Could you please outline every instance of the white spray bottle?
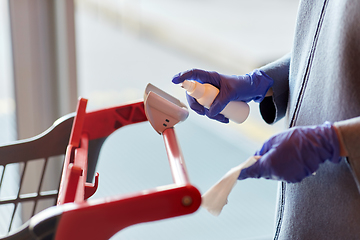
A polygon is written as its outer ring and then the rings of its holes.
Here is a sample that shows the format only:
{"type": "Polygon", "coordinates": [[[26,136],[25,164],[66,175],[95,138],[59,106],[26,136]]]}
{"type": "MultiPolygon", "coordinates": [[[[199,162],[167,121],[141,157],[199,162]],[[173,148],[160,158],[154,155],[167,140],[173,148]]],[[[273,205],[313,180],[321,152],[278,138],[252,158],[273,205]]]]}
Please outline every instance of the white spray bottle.
{"type": "MultiPolygon", "coordinates": [[[[188,94],[196,99],[198,103],[209,109],[215,98],[219,94],[219,89],[212,85],[207,83],[203,84],[196,81],[189,80],[185,80],[181,86],[186,90],[188,94]]],[[[236,123],[240,123],[244,122],[247,118],[249,114],[250,109],[247,103],[240,101],[230,101],[226,106],[220,113],[232,121],[236,123]]]]}

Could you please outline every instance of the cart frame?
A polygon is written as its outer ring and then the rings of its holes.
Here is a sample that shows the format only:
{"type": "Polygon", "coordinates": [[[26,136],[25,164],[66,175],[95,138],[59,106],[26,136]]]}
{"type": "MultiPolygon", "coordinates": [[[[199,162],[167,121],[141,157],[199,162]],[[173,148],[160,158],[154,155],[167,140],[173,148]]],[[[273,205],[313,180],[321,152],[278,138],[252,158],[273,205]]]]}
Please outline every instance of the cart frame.
{"type": "MultiPolygon", "coordinates": [[[[200,207],[201,201],[201,195],[197,188],[190,183],[184,160],[173,127],[165,129],[162,133],[174,182],[175,183],[130,194],[94,200],[86,200],[97,190],[99,174],[95,173],[95,183],[89,183],[93,177],[98,156],[103,142],[111,133],[124,126],[141,122],[147,121],[143,101],[95,111],[86,112],[87,99],[80,98],[78,104],[76,114],[72,114],[59,120],[46,132],[35,138],[0,147],[1,164],[5,165],[12,162],[25,162],[25,167],[28,160],[39,158],[44,158],[65,153],[65,157],[61,181],[58,193],[53,193],[52,197],[57,197],[57,205],[49,208],[35,215],[19,229],[3,238],[1,240],[40,239],[73,240],[84,239],[108,239],[122,229],[134,224],[165,219],[192,213],[200,207]]],[[[10,202],[0,200],[0,204],[11,203],[16,205],[20,202],[30,200],[20,197],[20,188],[18,196],[10,202]]],[[[39,190],[31,199],[36,201],[47,196],[39,190]]],[[[3,174],[0,180],[1,189],[3,174]]]]}

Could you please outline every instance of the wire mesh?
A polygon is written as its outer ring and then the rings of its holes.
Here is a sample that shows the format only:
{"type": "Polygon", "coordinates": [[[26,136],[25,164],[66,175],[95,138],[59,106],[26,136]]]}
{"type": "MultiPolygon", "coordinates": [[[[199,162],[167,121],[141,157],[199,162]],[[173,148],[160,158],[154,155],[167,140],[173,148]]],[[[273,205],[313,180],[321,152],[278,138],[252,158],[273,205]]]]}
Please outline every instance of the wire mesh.
{"type": "Polygon", "coordinates": [[[69,140],[74,114],[69,114],[59,119],[45,132],[33,138],[18,141],[0,146],[0,237],[2,237],[10,232],[15,230],[37,213],[56,204],[63,163],[67,144],[69,140]]]}
{"type": "Polygon", "coordinates": [[[39,212],[49,207],[56,205],[56,200],[58,195],[58,191],[61,174],[64,155],[60,155],[41,159],[31,160],[23,162],[13,163],[4,165],[0,165],[1,178],[0,183],[0,236],[5,235],[12,230],[14,230],[39,212]]]}

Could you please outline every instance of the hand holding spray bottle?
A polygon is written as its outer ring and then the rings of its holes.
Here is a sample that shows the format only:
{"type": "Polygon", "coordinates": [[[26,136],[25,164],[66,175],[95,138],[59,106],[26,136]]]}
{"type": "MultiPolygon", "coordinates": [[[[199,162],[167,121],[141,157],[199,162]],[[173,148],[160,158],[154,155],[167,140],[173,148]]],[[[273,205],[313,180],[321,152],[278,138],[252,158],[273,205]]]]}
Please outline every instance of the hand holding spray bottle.
{"type": "MultiPolygon", "coordinates": [[[[219,89],[212,85],[207,83],[202,84],[196,81],[188,80],[183,81],[181,86],[186,90],[189,95],[195,98],[198,102],[200,104],[209,109],[218,93],[219,93],[219,89]]],[[[231,120],[236,123],[240,123],[244,122],[247,118],[249,114],[250,109],[247,103],[240,101],[230,101],[226,106],[220,113],[231,120]]]]}

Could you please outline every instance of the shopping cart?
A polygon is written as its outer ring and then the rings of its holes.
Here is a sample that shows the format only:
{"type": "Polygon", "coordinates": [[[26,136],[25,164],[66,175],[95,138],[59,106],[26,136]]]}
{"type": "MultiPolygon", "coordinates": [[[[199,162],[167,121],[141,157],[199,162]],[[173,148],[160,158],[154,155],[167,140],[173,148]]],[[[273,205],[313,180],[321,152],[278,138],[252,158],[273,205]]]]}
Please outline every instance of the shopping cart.
{"type": "MultiPolygon", "coordinates": [[[[146,101],[142,101],[96,111],[86,112],[87,99],[79,99],[76,113],[65,116],[54,123],[52,127],[44,133],[34,138],[17,142],[0,147],[0,163],[2,167],[0,182],[0,191],[4,184],[4,176],[9,165],[14,164],[20,164],[19,188],[11,199],[0,199],[0,206],[11,206],[12,213],[8,223],[8,234],[0,239],[9,240],[54,239],[59,240],[100,239],[108,239],[119,231],[134,224],[159,220],[193,213],[198,209],[201,203],[201,196],[199,191],[190,183],[183,157],[176,138],[172,116],[164,118],[161,130],[157,130],[163,137],[174,182],[175,183],[122,196],[117,196],[93,200],[89,199],[95,192],[98,186],[99,173],[94,174],[97,160],[102,144],[111,133],[124,126],[146,121],[156,115],[159,108],[155,107],[154,113],[146,114],[146,101]],[[48,191],[42,191],[42,185],[50,157],[66,154],[65,155],[59,188],[48,191]],[[30,194],[21,194],[23,181],[27,166],[35,159],[45,159],[40,176],[40,183],[36,191],[30,194]],[[20,207],[28,202],[32,202],[31,218],[19,228],[13,230],[14,220],[20,207]],[[44,200],[53,201],[54,205],[42,211],[37,210],[38,203],[44,200]],[[94,183],[90,183],[94,177],[94,183]]],[[[151,92],[146,92],[157,101],[149,101],[148,108],[151,109],[158,104],[159,99],[164,103],[173,107],[172,103],[151,92]]],[[[156,123],[151,122],[154,127],[156,123]]]]}

